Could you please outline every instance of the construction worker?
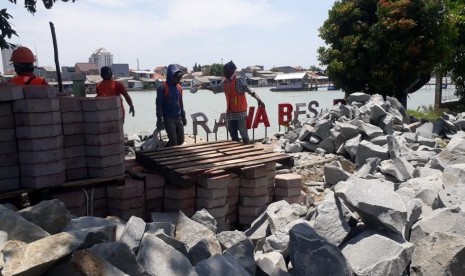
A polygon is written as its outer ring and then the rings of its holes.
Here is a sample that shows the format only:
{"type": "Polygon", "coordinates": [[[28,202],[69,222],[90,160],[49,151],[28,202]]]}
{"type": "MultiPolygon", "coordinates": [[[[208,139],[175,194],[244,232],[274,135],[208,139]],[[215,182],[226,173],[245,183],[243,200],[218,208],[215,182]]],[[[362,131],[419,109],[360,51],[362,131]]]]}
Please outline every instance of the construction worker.
{"type": "Polygon", "coordinates": [[[123,101],[121,97],[122,95],[130,107],[129,112],[134,118],[135,114],[135,110],[133,105],[132,100],[123,84],[119,82],[112,79],[113,75],[111,68],[108,66],[104,66],[101,68],[100,75],[103,80],[99,83],[98,83],[96,87],[97,97],[119,96],[121,100],[121,104],[123,112],[124,117],[124,108],[123,101]]]}
{"type": "Polygon", "coordinates": [[[34,70],[34,66],[35,58],[31,50],[26,47],[17,47],[12,53],[10,61],[13,63],[14,69],[17,75],[8,81],[9,83],[13,83],[17,85],[48,85],[45,79],[41,77],[35,76],[33,72],[34,70]]]}
{"type": "Polygon", "coordinates": [[[242,142],[247,145],[250,141],[246,125],[247,111],[247,106],[246,93],[247,93],[256,99],[259,107],[265,108],[265,104],[263,102],[255,92],[254,89],[249,86],[243,78],[236,76],[235,72],[237,68],[231,60],[223,66],[224,75],[225,79],[217,86],[213,87],[204,87],[205,89],[212,90],[215,94],[217,93],[224,92],[226,97],[227,110],[226,111],[226,118],[228,122],[228,130],[231,136],[231,140],[240,142],[238,132],[239,132],[242,138],[242,142]]]}
{"type": "Polygon", "coordinates": [[[166,129],[169,140],[166,146],[182,145],[184,142],[184,126],[186,126],[187,122],[184,109],[182,95],[182,88],[180,83],[183,73],[175,64],[169,64],[167,71],[167,77],[165,83],[157,89],[156,104],[156,113],[157,119],[156,126],[158,130],[166,129]]]}

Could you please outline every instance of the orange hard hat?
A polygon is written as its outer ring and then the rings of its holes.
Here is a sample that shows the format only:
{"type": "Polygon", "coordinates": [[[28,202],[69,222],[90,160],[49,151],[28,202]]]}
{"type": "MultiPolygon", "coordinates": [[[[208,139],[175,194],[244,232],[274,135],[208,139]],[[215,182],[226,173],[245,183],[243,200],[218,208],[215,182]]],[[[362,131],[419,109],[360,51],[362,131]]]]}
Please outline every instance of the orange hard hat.
{"type": "Polygon", "coordinates": [[[29,48],[25,47],[17,47],[12,53],[12,55],[10,61],[12,61],[14,63],[33,63],[35,62],[35,58],[32,52],[29,48]]]}

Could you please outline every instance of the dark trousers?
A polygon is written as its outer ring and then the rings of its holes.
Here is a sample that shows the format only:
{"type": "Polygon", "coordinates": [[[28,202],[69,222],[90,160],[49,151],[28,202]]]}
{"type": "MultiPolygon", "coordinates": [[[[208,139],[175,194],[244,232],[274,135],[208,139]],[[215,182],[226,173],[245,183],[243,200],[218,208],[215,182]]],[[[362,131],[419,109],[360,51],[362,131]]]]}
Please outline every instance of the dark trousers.
{"type": "Polygon", "coordinates": [[[244,144],[248,144],[249,143],[249,139],[248,132],[246,125],[246,121],[245,119],[242,119],[238,120],[229,120],[228,123],[228,129],[231,136],[231,140],[236,141],[240,141],[238,134],[238,132],[239,132],[242,138],[244,144]]]}
{"type": "Polygon", "coordinates": [[[166,130],[169,140],[167,144],[164,146],[169,146],[182,145],[184,142],[184,127],[180,118],[178,119],[172,119],[166,118],[168,119],[164,119],[165,130],[166,130]]]}

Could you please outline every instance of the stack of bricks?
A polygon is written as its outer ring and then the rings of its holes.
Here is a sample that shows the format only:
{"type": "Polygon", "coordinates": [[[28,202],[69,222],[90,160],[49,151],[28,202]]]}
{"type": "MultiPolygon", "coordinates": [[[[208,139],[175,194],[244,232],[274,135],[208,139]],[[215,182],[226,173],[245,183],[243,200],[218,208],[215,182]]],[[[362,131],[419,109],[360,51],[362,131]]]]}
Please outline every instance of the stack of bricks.
{"type": "Polygon", "coordinates": [[[276,162],[270,162],[266,163],[267,176],[268,180],[268,187],[269,201],[272,202],[273,202],[274,198],[274,194],[275,178],[277,173],[276,168],[276,162]]]}
{"type": "Polygon", "coordinates": [[[196,206],[197,210],[205,209],[214,217],[217,222],[218,231],[229,230],[229,223],[226,217],[229,208],[227,200],[229,184],[232,178],[230,174],[223,171],[219,171],[212,175],[207,175],[199,177],[199,181],[197,191],[196,206]]]}
{"type": "Polygon", "coordinates": [[[72,181],[82,179],[88,178],[86,160],[86,150],[85,146],[86,144],[84,130],[84,118],[81,103],[81,99],[70,97],[59,97],[63,127],[64,149],[66,168],[66,181],[72,181]]]}
{"type": "Polygon", "coordinates": [[[164,212],[178,212],[180,209],[187,216],[192,216],[196,211],[195,207],[196,201],[196,185],[190,185],[187,187],[180,187],[168,184],[165,186],[164,199],[164,212]]]}
{"type": "Polygon", "coordinates": [[[245,227],[249,226],[259,215],[266,207],[269,202],[267,170],[265,164],[261,165],[242,168],[240,174],[240,194],[238,210],[239,224],[245,227]]]}
{"type": "Polygon", "coordinates": [[[82,106],[84,113],[84,127],[86,146],[86,161],[89,178],[102,178],[120,175],[124,174],[124,151],[123,114],[121,106],[121,101],[119,97],[98,97],[94,98],[86,98],[82,100],[82,106]]]}
{"type": "Polygon", "coordinates": [[[275,181],[274,200],[277,201],[284,200],[291,204],[294,203],[299,203],[301,199],[300,194],[301,196],[302,181],[301,176],[297,174],[279,174],[275,177],[275,181]]]}
{"type": "Polygon", "coordinates": [[[78,217],[90,215],[90,211],[88,214],[88,206],[90,198],[90,194],[86,194],[83,190],[75,191],[69,191],[65,192],[53,193],[51,196],[52,199],[57,199],[63,202],[70,213],[78,217]]]}
{"type": "Polygon", "coordinates": [[[24,188],[41,188],[62,185],[65,181],[65,164],[63,148],[62,123],[61,118],[59,102],[54,93],[53,88],[45,86],[29,86],[24,88],[24,99],[14,101],[13,106],[13,111],[15,119],[16,132],[16,136],[18,143],[19,156],[21,175],[21,186],[24,188]]]}
{"type": "Polygon", "coordinates": [[[88,193],[90,191],[90,195],[92,200],[90,204],[91,215],[93,216],[100,217],[106,217],[108,214],[108,207],[107,188],[105,187],[95,187],[91,189],[88,189],[87,188],[88,193]]]}
{"type": "Polygon", "coordinates": [[[20,188],[19,165],[16,139],[14,118],[12,110],[12,100],[21,99],[23,96],[21,88],[17,87],[1,87],[0,90],[0,192],[19,189],[20,188]]]}
{"type": "Polygon", "coordinates": [[[164,195],[165,183],[165,178],[157,173],[142,173],[145,177],[145,196],[146,204],[145,202],[146,215],[149,215],[154,212],[163,212],[164,195]]]}
{"type": "Polygon", "coordinates": [[[113,216],[117,216],[124,220],[129,220],[130,216],[144,217],[145,208],[144,191],[144,180],[129,179],[125,179],[124,185],[116,186],[107,186],[108,208],[108,215],[113,216]]]}
{"type": "Polygon", "coordinates": [[[240,179],[238,175],[236,174],[231,174],[231,178],[229,182],[228,188],[227,199],[228,207],[227,220],[230,226],[230,229],[235,229],[238,218],[237,207],[239,201],[240,183],[240,179]]]}

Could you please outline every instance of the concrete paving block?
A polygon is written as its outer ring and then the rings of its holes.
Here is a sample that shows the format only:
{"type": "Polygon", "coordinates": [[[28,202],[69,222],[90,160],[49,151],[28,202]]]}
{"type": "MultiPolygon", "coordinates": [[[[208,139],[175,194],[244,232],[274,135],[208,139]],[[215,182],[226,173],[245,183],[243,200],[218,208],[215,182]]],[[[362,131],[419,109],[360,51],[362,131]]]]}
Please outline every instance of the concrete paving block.
{"type": "Polygon", "coordinates": [[[275,178],[271,178],[269,179],[268,180],[268,187],[270,188],[274,188],[275,186],[275,178]]]}
{"type": "Polygon", "coordinates": [[[109,167],[103,168],[96,168],[88,167],[88,173],[89,177],[94,178],[103,178],[117,176],[123,175],[125,171],[124,169],[124,165],[122,163],[121,165],[117,165],[109,167]]]}
{"type": "Polygon", "coordinates": [[[62,121],[64,124],[77,123],[83,123],[84,121],[84,116],[82,111],[75,111],[71,112],[63,112],[61,113],[62,121]]]}
{"type": "Polygon", "coordinates": [[[165,177],[159,174],[155,173],[143,173],[143,174],[145,177],[146,188],[147,190],[152,189],[163,187],[165,186],[166,181],[165,177]]]}
{"type": "Polygon", "coordinates": [[[53,199],[57,199],[63,202],[67,208],[67,209],[71,208],[86,207],[87,203],[86,194],[82,191],[68,191],[64,192],[58,192],[60,193],[55,192],[51,194],[51,198],[53,199]]]}
{"type": "Polygon", "coordinates": [[[0,102],[12,101],[19,100],[24,98],[22,88],[21,86],[11,86],[7,85],[9,86],[0,86],[0,102]]]}
{"type": "Polygon", "coordinates": [[[144,192],[144,184],[142,180],[129,179],[125,179],[125,181],[124,185],[112,186],[108,186],[107,189],[107,194],[108,198],[119,199],[123,199],[138,198],[143,196],[144,192]]]}
{"type": "Polygon", "coordinates": [[[109,122],[122,119],[123,118],[123,114],[121,108],[116,108],[118,109],[114,109],[99,111],[92,111],[84,112],[84,119],[86,123],[94,123],[109,122]]]}
{"type": "Polygon", "coordinates": [[[10,141],[8,141],[0,142],[0,155],[3,154],[13,153],[17,152],[17,145],[16,141],[12,140],[10,141]]]}
{"type": "Polygon", "coordinates": [[[239,201],[239,197],[228,197],[226,200],[228,204],[228,205],[232,206],[233,205],[237,205],[237,204],[239,201]]]}
{"type": "Polygon", "coordinates": [[[142,197],[135,197],[137,198],[123,199],[117,199],[109,198],[108,201],[108,207],[109,209],[113,209],[126,210],[139,208],[144,207],[144,201],[142,197]]]}
{"type": "Polygon", "coordinates": [[[18,153],[19,157],[19,161],[22,163],[30,164],[41,163],[52,162],[62,160],[64,157],[64,153],[63,148],[56,148],[58,149],[53,149],[41,151],[19,151],[18,153]]]}
{"type": "Polygon", "coordinates": [[[273,171],[276,170],[276,162],[269,162],[265,163],[265,164],[267,172],[273,171]]]}
{"type": "Polygon", "coordinates": [[[244,196],[239,198],[240,205],[246,207],[259,207],[267,205],[269,202],[269,196],[267,195],[263,196],[257,197],[246,197],[244,196]]]}
{"type": "Polygon", "coordinates": [[[228,188],[235,187],[239,187],[240,185],[240,178],[236,175],[232,175],[232,179],[231,177],[228,187],[228,188]]]}
{"type": "Polygon", "coordinates": [[[225,217],[228,211],[228,204],[226,204],[224,205],[219,207],[209,208],[203,208],[208,211],[210,215],[211,215],[215,218],[221,218],[225,217]]]}
{"type": "Polygon", "coordinates": [[[247,207],[240,205],[238,205],[238,210],[239,218],[242,217],[258,217],[266,208],[266,206],[251,207],[247,207]]]}
{"type": "Polygon", "coordinates": [[[82,98],[66,97],[59,97],[60,107],[61,112],[69,112],[82,111],[82,107],[81,102],[82,102],[82,98]]]}
{"type": "Polygon", "coordinates": [[[9,116],[13,115],[12,107],[12,103],[10,102],[0,102],[0,116],[9,116]]]}
{"type": "Polygon", "coordinates": [[[22,163],[20,165],[21,175],[34,177],[39,176],[51,175],[63,173],[65,170],[65,161],[63,160],[59,160],[61,161],[58,161],[43,163],[28,164],[22,163]]]}
{"type": "Polygon", "coordinates": [[[55,88],[51,86],[39,85],[24,85],[23,88],[24,99],[40,99],[45,98],[49,99],[57,97],[55,88]]]}
{"type": "Polygon", "coordinates": [[[179,211],[180,210],[187,216],[190,217],[194,215],[196,211],[194,207],[192,207],[184,209],[176,209],[166,208],[165,206],[164,211],[165,212],[171,213],[173,212],[178,213],[179,211]]]}
{"type": "Polygon", "coordinates": [[[88,167],[97,168],[102,167],[102,168],[114,166],[119,165],[123,165],[124,163],[124,153],[120,154],[118,154],[109,156],[99,157],[95,157],[87,156],[86,160],[87,164],[88,167]]]}
{"type": "Polygon", "coordinates": [[[222,197],[214,199],[203,198],[201,197],[197,197],[196,200],[196,205],[197,209],[205,208],[209,208],[220,207],[226,205],[226,197],[222,197]]]}
{"type": "Polygon", "coordinates": [[[49,112],[60,111],[59,99],[25,99],[23,100],[18,100],[14,102],[13,103],[13,112],[16,113],[28,113],[45,112],[49,112]]]}
{"type": "Polygon", "coordinates": [[[115,96],[111,97],[98,97],[86,98],[82,100],[82,107],[84,111],[101,111],[121,108],[121,98],[118,96],[115,96]]]}
{"type": "Polygon", "coordinates": [[[66,169],[65,174],[66,172],[66,180],[67,182],[85,179],[88,179],[87,168],[83,167],[85,168],[76,168],[66,169]]]}
{"type": "Polygon", "coordinates": [[[1,166],[0,169],[0,179],[6,179],[17,178],[19,175],[19,164],[12,166],[1,166]]]}
{"type": "Polygon", "coordinates": [[[258,188],[268,186],[268,178],[264,177],[260,177],[262,178],[240,178],[240,187],[249,188],[258,188]]]}
{"type": "Polygon", "coordinates": [[[102,187],[98,187],[94,188],[94,199],[98,199],[105,198],[106,200],[107,196],[107,188],[104,186],[100,186],[102,187]]]}
{"type": "Polygon", "coordinates": [[[123,210],[111,208],[108,209],[108,215],[111,216],[116,216],[126,221],[130,219],[130,217],[135,216],[142,218],[144,215],[145,209],[144,207],[140,207],[139,208],[129,209],[127,210],[123,210]]]}
{"type": "Polygon", "coordinates": [[[65,158],[66,170],[81,168],[85,168],[87,170],[86,156],[82,156],[81,157],[77,157],[66,159],[65,158]]]}
{"type": "Polygon", "coordinates": [[[16,129],[13,128],[9,129],[1,129],[0,132],[0,142],[14,141],[16,139],[15,130],[16,129]]]}
{"type": "Polygon", "coordinates": [[[227,198],[228,197],[238,197],[240,193],[240,187],[231,187],[233,188],[228,188],[227,198]]]}
{"type": "Polygon", "coordinates": [[[145,206],[147,210],[160,209],[162,210],[164,205],[163,204],[164,199],[162,198],[156,198],[158,199],[154,199],[146,200],[145,205],[145,206]]]}
{"type": "Polygon", "coordinates": [[[246,167],[240,169],[240,177],[243,178],[258,178],[265,177],[267,172],[267,169],[265,164],[261,164],[261,165],[246,167]]]}
{"type": "Polygon", "coordinates": [[[275,198],[276,196],[281,197],[289,197],[296,196],[300,195],[301,189],[300,187],[296,188],[289,188],[275,187],[274,192],[275,198]]]}
{"type": "Polygon", "coordinates": [[[60,173],[51,175],[33,176],[21,176],[21,187],[24,188],[32,188],[34,189],[59,186],[66,182],[65,181],[66,179],[65,172],[60,173]]]}
{"type": "Polygon", "coordinates": [[[62,135],[62,125],[60,124],[52,124],[52,125],[30,126],[25,126],[17,127],[16,130],[16,137],[19,139],[33,139],[38,138],[55,137],[61,135],[62,135]]]}
{"type": "Polygon", "coordinates": [[[170,209],[177,209],[181,210],[182,209],[186,209],[195,207],[195,202],[196,204],[195,198],[189,198],[181,200],[177,200],[168,198],[164,198],[164,207],[170,209]]]}
{"type": "Polygon", "coordinates": [[[104,209],[106,209],[107,208],[108,200],[107,198],[102,198],[98,199],[94,198],[93,206],[94,212],[95,214],[95,210],[104,209]]]}
{"type": "Polygon", "coordinates": [[[231,176],[230,174],[223,174],[225,175],[221,175],[212,177],[203,176],[199,177],[198,184],[200,186],[204,188],[211,189],[224,189],[228,187],[231,176]]]}
{"type": "Polygon", "coordinates": [[[63,148],[64,141],[63,140],[63,136],[59,135],[60,136],[42,138],[34,139],[18,139],[18,149],[22,151],[37,151],[55,149],[59,148],[63,148]]]}
{"type": "Polygon", "coordinates": [[[51,125],[60,124],[62,123],[61,116],[60,112],[37,112],[35,113],[16,113],[14,117],[15,117],[15,121],[16,127],[25,126],[32,126],[51,125]]]}
{"type": "Polygon", "coordinates": [[[80,146],[84,146],[86,145],[85,134],[81,133],[83,134],[65,135],[63,136],[64,142],[64,147],[80,146]]]}
{"type": "Polygon", "coordinates": [[[114,143],[116,144],[111,144],[99,146],[93,146],[87,145],[85,151],[86,151],[86,155],[90,157],[100,157],[114,155],[120,154],[124,154],[125,152],[124,144],[122,143],[114,143]]]}
{"type": "Polygon", "coordinates": [[[73,215],[77,217],[87,216],[91,214],[88,214],[88,211],[86,206],[79,206],[81,207],[69,208],[68,207],[68,211],[73,215]]]}
{"type": "Polygon", "coordinates": [[[165,198],[176,199],[180,200],[190,198],[195,198],[196,196],[196,186],[193,185],[189,187],[185,188],[175,187],[167,185],[165,188],[165,198]]]}
{"type": "Polygon", "coordinates": [[[268,195],[268,189],[267,187],[253,188],[247,188],[241,187],[240,190],[240,196],[257,197],[268,195]]]}
{"type": "Polygon", "coordinates": [[[199,186],[198,188],[197,186],[197,196],[200,197],[204,198],[213,199],[224,197],[225,199],[227,196],[228,190],[223,188],[224,189],[207,189],[199,186]]]}
{"type": "Polygon", "coordinates": [[[123,132],[123,121],[121,120],[115,120],[115,121],[96,123],[90,123],[86,122],[85,129],[85,133],[88,134],[103,134],[108,133],[123,132]]]}
{"type": "Polygon", "coordinates": [[[267,178],[269,179],[273,179],[273,182],[277,174],[277,171],[275,170],[270,170],[272,171],[268,171],[267,174],[267,178]]]}
{"type": "Polygon", "coordinates": [[[164,187],[160,187],[162,188],[157,188],[147,189],[146,192],[146,200],[162,198],[164,197],[164,187]]]}
{"type": "Polygon", "coordinates": [[[284,197],[279,196],[275,196],[274,199],[275,202],[279,201],[284,200],[290,204],[295,204],[293,203],[301,204],[305,203],[305,202],[304,198],[300,195],[296,196],[284,197]]]}
{"type": "Polygon", "coordinates": [[[302,178],[300,175],[296,174],[280,174],[275,177],[275,187],[292,188],[300,188],[302,184],[302,178]]]}
{"type": "Polygon", "coordinates": [[[119,143],[123,143],[124,139],[124,133],[122,132],[118,132],[114,133],[111,133],[98,135],[90,134],[86,134],[85,139],[86,137],[86,145],[93,146],[99,146],[112,144],[119,143]]]}
{"type": "Polygon", "coordinates": [[[69,123],[63,124],[63,135],[68,136],[73,135],[84,134],[85,132],[85,124],[81,122],[82,123],[69,123]]]}
{"type": "Polygon", "coordinates": [[[239,224],[242,225],[247,226],[251,224],[256,218],[255,216],[239,216],[238,219],[239,224]]]}
{"type": "Polygon", "coordinates": [[[237,212],[232,212],[234,213],[229,213],[226,218],[230,223],[234,223],[238,221],[238,216],[237,212]]]}
{"type": "Polygon", "coordinates": [[[15,124],[14,117],[13,115],[6,115],[4,116],[0,116],[0,131],[3,129],[10,129],[15,128],[15,124]]]}
{"type": "Polygon", "coordinates": [[[74,146],[72,147],[65,147],[63,151],[64,151],[64,157],[65,159],[69,159],[78,157],[82,157],[86,156],[85,146],[74,146]]]}
{"type": "Polygon", "coordinates": [[[19,190],[20,188],[20,181],[18,177],[14,177],[16,178],[0,179],[0,192],[6,192],[10,191],[19,190]]]}
{"type": "Polygon", "coordinates": [[[15,166],[19,164],[19,158],[17,153],[7,153],[9,154],[4,154],[0,155],[0,167],[3,166],[15,166]]]}

